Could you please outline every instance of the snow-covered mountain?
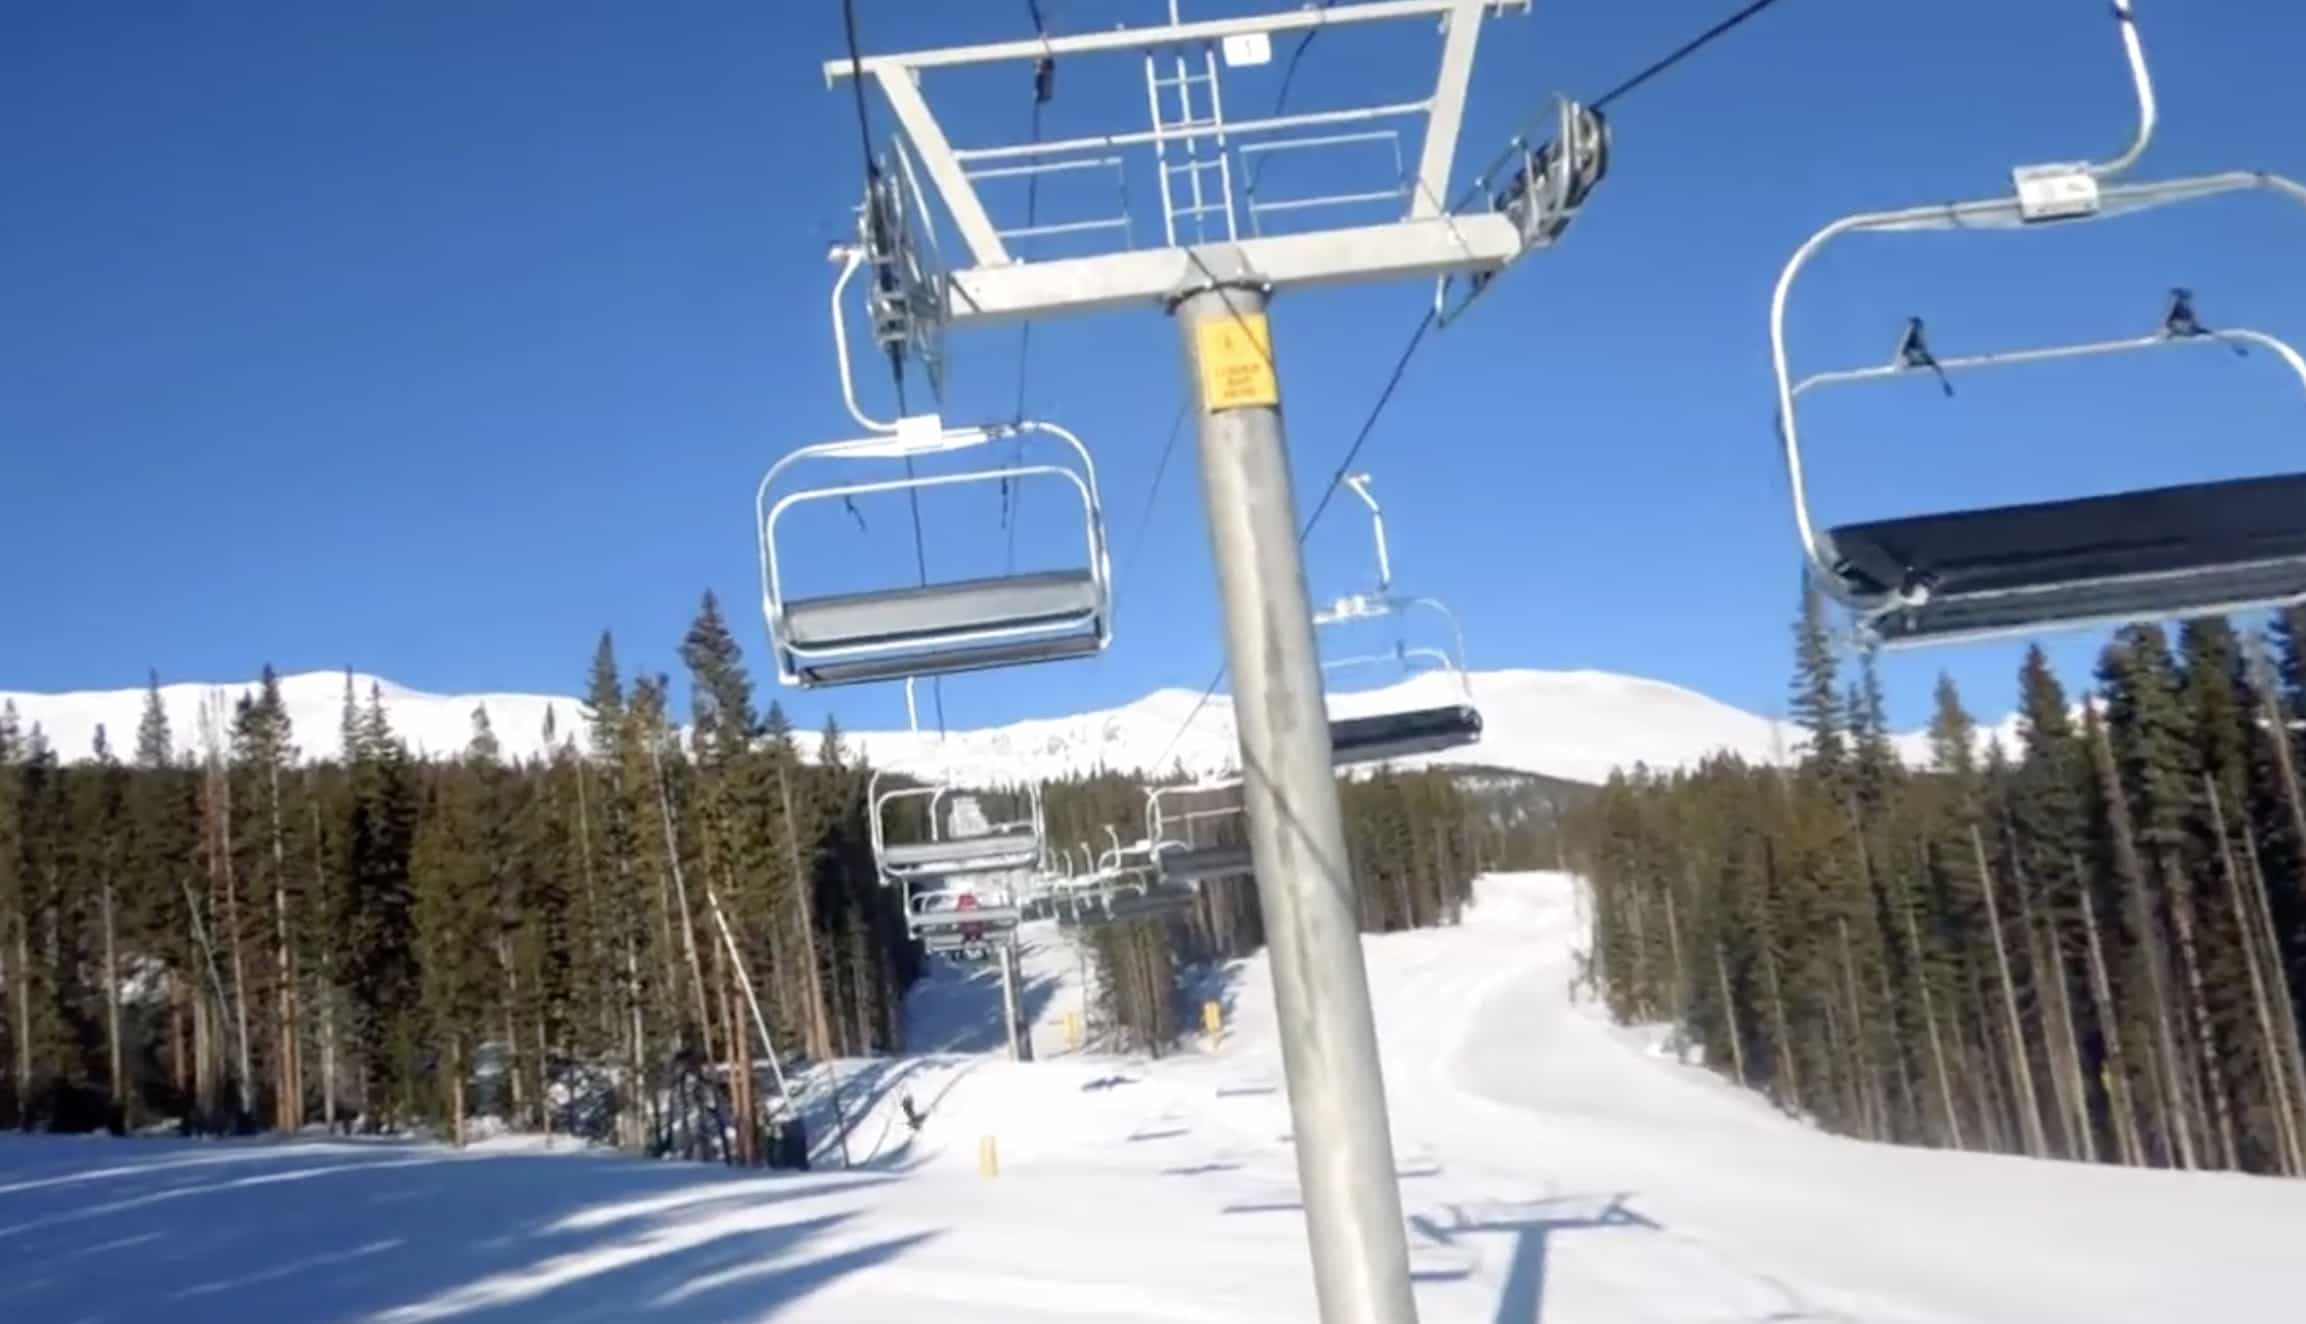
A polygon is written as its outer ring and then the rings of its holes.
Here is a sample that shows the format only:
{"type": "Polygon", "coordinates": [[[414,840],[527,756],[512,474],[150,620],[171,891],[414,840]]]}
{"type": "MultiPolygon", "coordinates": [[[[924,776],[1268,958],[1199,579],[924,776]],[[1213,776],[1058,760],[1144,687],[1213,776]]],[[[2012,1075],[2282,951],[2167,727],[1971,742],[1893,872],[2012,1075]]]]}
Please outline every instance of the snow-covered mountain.
{"type": "MultiPolygon", "coordinates": [[[[1433,757],[1430,762],[1490,766],[1586,782],[1602,781],[1613,768],[1640,762],[1655,767],[1681,766],[1723,749],[1757,762],[1779,761],[1799,743],[1794,728],[1663,682],[1597,671],[1501,670],[1471,673],[1470,684],[1485,721],[1485,739],[1474,747],[1433,757]]],[[[1227,770],[1235,759],[1231,704],[1220,694],[1195,711],[1197,692],[1165,688],[1119,708],[951,733],[942,742],[903,731],[851,732],[852,741],[880,766],[924,768],[944,763],[1022,777],[1177,766],[1199,775],[1227,770]]],[[[575,697],[510,693],[434,695],[357,673],[350,681],[362,704],[375,685],[395,730],[422,756],[450,755],[467,745],[474,709],[484,707],[508,757],[539,753],[548,711],[564,736],[581,729],[583,709],[575,697]]],[[[142,689],[53,694],[0,692],[68,759],[86,757],[99,723],[122,758],[132,749],[145,693],[142,689]]],[[[342,672],[284,676],[280,683],[300,753],[307,758],[335,758],[347,679],[342,672]]],[[[220,740],[227,737],[232,706],[253,681],[218,684],[188,683],[163,686],[161,694],[179,751],[199,748],[204,710],[215,712],[220,740]]],[[[1339,716],[1452,702],[1454,678],[1431,673],[1388,688],[1333,696],[1339,716]]],[[[1900,736],[1901,754],[1918,763],[1926,757],[1920,735],[1900,736]]]]}

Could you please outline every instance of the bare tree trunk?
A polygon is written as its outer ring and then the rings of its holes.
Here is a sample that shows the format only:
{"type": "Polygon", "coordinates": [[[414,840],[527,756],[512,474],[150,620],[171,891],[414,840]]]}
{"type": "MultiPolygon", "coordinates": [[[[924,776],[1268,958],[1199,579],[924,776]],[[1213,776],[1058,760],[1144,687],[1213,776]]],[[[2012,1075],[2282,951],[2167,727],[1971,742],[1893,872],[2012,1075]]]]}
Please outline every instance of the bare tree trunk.
{"type": "Polygon", "coordinates": [[[302,1079],[296,973],[292,942],[292,929],[286,885],[285,841],[278,765],[268,766],[269,832],[273,874],[276,933],[275,973],[279,1094],[274,1107],[279,1130],[292,1134],[301,1128],[303,1117],[302,1079]]]}
{"type": "Polygon", "coordinates": [[[237,1028],[238,1078],[236,1083],[242,1115],[254,1115],[252,1059],[247,1009],[243,927],[240,916],[232,850],[230,782],[222,758],[221,696],[211,693],[203,713],[202,734],[207,760],[207,776],[212,816],[210,849],[211,883],[222,888],[233,983],[230,1006],[237,1028]]]}
{"type": "Polygon", "coordinates": [[[28,936],[29,916],[20,912],[15,918],[14,970],[8,986],[16,1015],[16,1065],[18,1106],[21,1118],[29,1118],[32,1101],[33,1061],[31,1027],[31,966],[28,936]]]}
{"type": "Polygon", "coordinates": [[[1732,1058],[1738,1082],[1741,1087],[1747,1086],[1749,1080],[1733,994],[1726,967],[1726,962],[1721,944],[1717,939],[1715,946],[1717,970],[1724,1014],[1731,1043],[1732,1058]]]}
{"type": "Polygon", "coordinates": [[[637,946],[628,926],[625,936],[625,959],[630,1011],[631,1097],[639,1102],[640,1107],[633,1119],[634,1148],[645,1148],[644,1136],[657,1105],[648,1067],[637,946]]]}
{"type": "Polygon", "coordinates": [[[1956,1149],[1968,1149],[1954,1097],[1950,1071],[1933,997],[1925,950],[1922,945],[1909,894],[1902,875],[1897,875],[1897,906],[1904,919],[1913,960],[1915,980],[1920,992],[1928,1040],[1941,1103],[1952,1143],[1956,1149]]]}
{"type": "Polygon", "coordinates": [[[2174,859],[2163,857],[2163,874],[2187,985],[2192,1026],[2211,1111],[2211,1117],[2224,1168],[2239,1169],[2240,1163],[2232,1107],[2220,1060],[2197,951],[2191,882],[2174,859]]]}
{"type": "Polygon", "coordinates": [[[1791,1109],[1797,1113],[1803,1110],[1796,1049],[1791,1038],[1769,934],[1765,931],[1761,948],[1776,1038],[1776,1062],[1782,1069],[1787,1085],[1787,1096],[1791,1109]]]}
{"type": "MultiPolygon", "coordinates": [[[[208,1032],[210,1051],[196,1054],[199,1064],[211,1074],[203,1088],[204,1107],[211,1112],[217,1106],[212,1063],[224,1061],[223,1045],[217,1043],[229,1004],[218,963],[217,953],[203,921],[197,899],[189,880],[180,876],[179,880],[188,906],[188,915],[198,947],[206,958],[203,965],[213,986],[215,1005],[211,1020],[204,1016],[203,1023],[208,1032]]],[[[245,1076],[238,1084],[238,1095],[242,1113],[250,1113],[245,1076]]],[[[242,1061],[248,1056],[244,1039],[240,1046],[242,1061]]],[[[196,1001],[196,1010],[205,1005],[196,1001]]]]}
{"type": "MultiPolygon", "coordinates": [[[[593,861],[584,760],[580,755],[573,760],[574,780],[576,784],[579,825],[578,835],[581,873],[590,920],[587,937],[591,970],[605,973],[610,964],[606,956],[605,913],[600,898],[593,861]]],[[[603,1042],[615,1038],[613,1000],[604,996],[598,999],[603,1042]]]]}
{"type": "Polygon", "coordinates": [[[451,1037],[448,1078],[445,1082],[450,1094],[454,1146],[459,1149],[465,1148],[467,1141],[465,1087],[465,1060],[464,1047],[461,1037],[451,1037]]]}
{"type": "Polygon", "coordinates": [[[206,995],[195,986],[190,995],[192,1068],[194,1080],[195,1113],[200,1122],[197,1129],[203,1130],[212,1125],[217,1102],[214,1075],[215,1048],[212,1043],[213,1034],[209,1022],[209,1007],[206,995]]]}
{"type": "Polygon", "coordinates": [[[803,940],[803,969],[807,983],[806,1009],[809,1022],[808,1051],[812,1060],[829,1060],[834,1054],[831,1020],[826,1001],[826,982],[821,963],[814,910],[814,879],[806,864],[799,839],[787,761],[782,751],[773,757],[777,779],[790,871],[799,904],[803,940]]]}
{"type": "Polygon", "coordinates": [[[518,1025],[520,1006],[520,982],[512,939],[505,919],[501,914],[496,946],[500,967],[505,979],[506,994],[502,1011],[503,1022],[502,1029],[507,1055],[504,1074],[508,1089],[508,1117],[517,1121],[526,1115],[526,1078],[523,1070],[526,1054],[522,1051],[518,1025]]]}
{"type": "Polygon", "coordinates": [[[550,1094],[549,1061],[545,1016],[540,1008],[534,1020],[535,1042],[535,1090],[537,1123],[546,1141],[547,1149],[551,1147],[554,1118],[550,1094]]]}
{"type": "MultiPolygon", "coordinates": [[[[2245,842],[2257,895],[2260,920],[2282,1022],[2293,1093],[2298,1105],[2294,1133],[2300,1137],[2301,1158],[2306,1160],[2306,1039],[2301,1039],[2295,1003],[2289,985],[2289,974],[2282,955],[2265,876],[2259,862],[2254,833],[2245,830],[2245,842]]],[[[2288,737],[2291,727],[2267,655],[2253,637],[2250,662],[2253,686],[2259,694],[2270,746],[2274,752],[2294,841],[2306,850],[2306,791],[2302,793],[2293,744],[2288,737]]]]}
{"type": "Polygon", "coordinates": [[[1664,889],[1664,904],[1674,989],[1672,1014],[1678,1030],[1686,1032],[1689,1016],[1689,988],[1686,978],[1678,927],[1678,922],[1672,888],[1669,884],[1664,889]]]}
{"type": "Polygon", "coordinates": [[[1877,1079],[1872,1067],[1865,1021],[1861,1010],[1856,972],[1846,916],[1836,916],[1848,1016],[1861,1115],[1865,1120],[1869,1138],[1882,1139],[1886,1130],[1885,1119],[1877,1105],[1877,1079]]]}
{"type": "Polygon", "coordinates": [[[2306,1160],[2302,1159],[2282,1047],[2278,1039],[2265,977],[2262,971],[2256,929],[2237,869],[2215,776],[2204,773],[2204,785],[2241,946],[2256,1020],[2261,1034],[2262,1067],[2274,1122],[2280,1170],[2297,1176],[2306,1160]]]}
{"type": "Polygon", "coordinates": [[[336,997],[331,946],[327,936],[330,928],[326,902],[329,892],[322,849],[321,821],[318,797],[311,793],[309,781],[307,802],[310,813],[312,850],[312,881],[322,914],[320,929],[323,936],[319,944],[319,975],[315,993],[319,1006],[321,1065],[321,1098],[324,1127],[333,1134],[337,1124],[337,1040],[334,1014],[336,997]]]}
{"type": "Polygon", "coordinates": [[[2106,804],[2117,870],[2125,881],[2129,906],[2143,956],[2156,1027],[2167,1121],[2174,1123],[2168,1133],[2176,1143],[2179,1166],[2188,1170],[2200,1167],[2180,1073],[2182,1061],[2169,1014],[2169,993],[2163,967],[2164,958],[2159,931],[2148,896],[2144,866],[2138,855],[2126,795],[2113,761],[2110,739],[2103,724],[2096,724],[2097,738],[2091,743],[2103,800],[2106,804]]]}
{"type": "Polygon", "coordinates": [[[676,896],[683,949],[690,972],[696,1018],[701,1044],[701,1061],[713,1058],[713,1022],[709,1011],[705,978],[695,938],[695,929],[676,841],[676,837],[661,755],[654,733],[650,733],[651,755],[669,876],[676,896]]]}
{"type": "MultiPolygon", "coordinates": [[[[1883,1015],[1888,1018],[1886,1041],[1905,1110],[1918,1121],[1919,1116],[1897,1024],[1896,1007],[1890,987],[1887,957],[1876,963],[1883,1015]]],[[[1862,891],[1869,904],[1878,904],[1878,894],[1860,813],[1853,793],[1845,798],[1862,891]]],[[[1885,1135],[1894,1135],[1895,1131],[1885,1084],[1876,1077],[1885,1135]]],[[[1885,948],[1891,940],[1885,935],[1885,948]]],[[[1847,943],[1845,922],[1845,949],[1847,943]]]]}
{"type": "Polygon", "coordinates": [[[120,982],[112,875],[107,863],[100,890],[109,1074],[114,1109],[123,1128],[132,1128],[134,1124],[125,1066],[125,1055],[122,1037],[120,982]]]}
{"type": "Polygon", "coordinates": [[[187,1032],[183,988],[175,973],[171,972],[168,977],[169,1018],[167,1030],[170,1080],[178,1095],[190,1096],[189,1066],[185,1041],[187,1032]]]}
{"type": "MultiPolygon", "coordinates": [[[[2022,1148],[2022,1142],[2013,1142],[2007,1133],[2015,1118],[2003,1099],[2000,1079],[2002,1056],[1996,1052],[1997,1022],[1990,1011],[1988,998],[1982,989],[1982,973],[1970,967],[1965,981],[1970,1023],[1976,1025],[1977,1037],[1974,1045],[1965,1040],[1962,1048],[1966,1072],[1986,1148],[1993,1152],[2010,1152],[2022,1148]]],[[[1966,968],[1975,965],[1965,960],[1966,968]]]]}
{"type": "Polygon", "coordinates": [[[733,966],[723,964],[725,976],[716,986],[717,1002],[727,1054],[724,1065],[733,1124],[733,1135],[725,1159],[733,1166],[752,1166],[750,1139],[753,1117],[749,1095],[749,1065],[745,1051],[747,1038],[738,1022],[731,988],[736,978],[733,966]]]}
{"type": "Polygon", "coordinates": [[[2087,941],[2090,986],[2095,1014],[2106,1049],[2105,1082],[2118,1150],[2124,1163],[2134,1166],[2144,1166],[2148,1160],[2138,1127],[2136,1105],[2131,1093],[2131,1067],[2122,1043],[2119,1017],[2116,1012],[2089,885],[2076,860],[2075,867],[2087,941]]]}
{"type": "Polygon", "coordinates": [[[2290,1096],[2297,1110],[2293,1117],[2293,1134],[2298,1136],[2302,1175],[2306,1175],[2306,1039],[2302,1039],[2294,1001],[2282,955],[2267,884],[2252,830],[2245,829],[2244,846],[2255,902],[2256,940],[2263,944],[2272,985],[2271,994],[2290,1085],[2290,1096]]]}
{"type": "Polygon", "coordinates": [[[1630,1012],[1635,1020],[1646,1021],[1653,1019],[1649,996],[1650,968],[1646,930],[1643,919],[1646,906],[1637,894],[1627,905],[1629,927],[1634,947],[1632,967],[1630,1012]]]}
{"type": "Polygon", "coordinates": [[[2028,1057],[2011,968],[2000,921],[1995,882],[1982,845],[1982,835],[1974,823],[1969,829],[1993,942],[2007,1026],[2007,1045],[2026,1151],[2031,1157],[2043,1157],[2049,1154],[2043,1119],[2028,1057]]]}
{"type": "Polygon", "coordinates": [[[1908,1119],[1918,1135],[1921,1129],[1921,1110],[1908,1062],[1903,1036],[1898,1025],[1887,959],[1876,964],[1878,990],[1882,1006],[1889,1019],[1887,1042],[1903,1115],[1908,1119]]]}
{"type": "Polygon", "coordinates": [[[2047,915],[2035,916],[2022,888],[2021,901],[2027,908],[2028,931],[2036,949],[2035,968],[2042,973],[2050,1000],[2049,1014],[2056,1020],[2055,1032],[2045,1026],[2045,1035],[2052,1047],[2051,1056],[2054,1083],[2058,1085],[2068,1120],[2070,1155],[2092,1163],[2098,1162],[2097,1145],[2087,1088],[2082,1072],[2080,1043],[2072,1010],[2071,993],[2062,941],[2054,920],[2047,915]]]}

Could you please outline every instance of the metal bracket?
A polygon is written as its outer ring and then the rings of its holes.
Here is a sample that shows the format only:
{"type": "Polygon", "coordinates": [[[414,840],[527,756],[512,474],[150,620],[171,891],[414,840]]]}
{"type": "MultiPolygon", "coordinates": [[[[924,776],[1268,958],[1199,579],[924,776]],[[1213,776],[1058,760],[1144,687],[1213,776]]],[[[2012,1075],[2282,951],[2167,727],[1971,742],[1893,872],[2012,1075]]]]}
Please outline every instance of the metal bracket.
{"type": "MultiPolygon", "coordinates": [[[[1475,181],[1470,193],[1485,202],[1491,212],[1511,220],[1519,245],[1515,258],[1531,250],[1552,246],[1566,230],[1608,172],[1611,137],[1606,118],[1566,98],[1557,98],[1555,137],[1532,147],[1525,135],[1516,135],[1493,168],[1475,181]],[[1516,172],[1493,192],[1486,180],[1509,165],[1516,172]]],[[[1452,304],[1450,295],[1460,273],[1448,272],[1437,279],[1434,300],[1437,326],[1447,327],[1481,296],[1514,258],[1505,263],[1464,273],[1464,293],[1452,304]]]]}
{"type": "MultiPolygon", "coordinates": [[[[1492,205],[1464,217],[1443,209],[1479,34],[1489,17],[1529,10],[1531,0],[1362,0],[1276,12],[1049,35],[978,45],[830,60],[823,67],[829,83],[859,75],[881,90],[898,120],[903,144],[891,150],[890,180],[872,206],[878,229],[891,237],[877,244],[875,322],[879,342],[932,364],[933,379],[942,381],[941,327],[1165,302],[1195,283],[1194,258],[1224,250],[1192,247],[1180,217],[1210,217],[1238,260],[1218,277],[1254,279],[1273,291],[1307,285],[1494,271],[1557,234],[1587,186],[1577,171],[1542,173],[1535,206],[1507,216],[1492,205]],[[1097,54],[1161,58],[1148,124],[1064,138],[971,145],[952,143],[931,111],[920,79],[929,71],[1020,61],[1035,67],[1097,54]],[[1430,96],[1236,120],[1223,110],[1219,47],[1253,53],[1259,38],[1405,20],[1438,21],[1441,54],[1430,96]],[[1023,260],[1003,246],[1004,230],[989,216],[973,181],[998,175],[1019,159],[1040,170],[1111,161],[1125,151],[1150,151],[1162,180],[1186,191],[1163,202],[1169,246],[1023,260]],[[1360,140],[1362,130],[1401,120],[1423,123],[1413,178],[1388,190],[1399,209],[1392,219],[1282,234],[1234,234],[1238,156],[1320,141],[1360,140]],[[927,182],[960,238],[949,271],[938,255],[921,184],[927,182]],[[1189,79],[1194,95],[1164,108],[1158,93],[1189,79]],[[1197,49],[1188,69],[1168,75],[1173,58],[1197,49]]],[[[1289,207],[1384,201],[1374,192],[1264,203],[1254,217],[1289,207]]],[[[1130,230],[1107,220],[1063,227],[1077,236],[1130,230]]],[[[1571,161],[1590,165],[1590,153],[1573,147],[1571,161]]]]}

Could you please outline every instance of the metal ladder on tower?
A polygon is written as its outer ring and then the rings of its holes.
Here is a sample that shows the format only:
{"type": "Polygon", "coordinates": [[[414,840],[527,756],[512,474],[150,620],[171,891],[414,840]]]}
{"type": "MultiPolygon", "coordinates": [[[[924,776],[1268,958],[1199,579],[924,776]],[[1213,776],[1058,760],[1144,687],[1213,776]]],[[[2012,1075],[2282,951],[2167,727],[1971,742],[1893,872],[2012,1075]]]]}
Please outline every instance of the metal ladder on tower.
{"type": "Polygon", "coordinates": [[[1195,73],[1189,56],[1181,49],[1170,57],[1174,72],[1164,77],[1158,55],[1148,52],[1144,58],[1166,240],[1170,246],[1209,240],[1208,217],[1222,215],[1226,241],[1238,239],[1229,154],[1226,141],[1216,51],[1210,43],[1200,49],[1200,72],[1195,73]],[[1207,114],[1196,113],[1195,89],[1205,89],[1207,114]],[[1179,221],[1190,221],[1193,234],[1181,238],[1179,221]],[[1216,174],[1214,197],[1204,178],[1213,170],[1216,174]],[[1175,91],[1175,117],[1170,117],[1169,91],[1175,91]],[[1214,151],[1204,155],[1203,144],[1213,139],[1214,151]],[[1183,160],[1172,160],[1172,146],[1180,149],[1183,160]]]}

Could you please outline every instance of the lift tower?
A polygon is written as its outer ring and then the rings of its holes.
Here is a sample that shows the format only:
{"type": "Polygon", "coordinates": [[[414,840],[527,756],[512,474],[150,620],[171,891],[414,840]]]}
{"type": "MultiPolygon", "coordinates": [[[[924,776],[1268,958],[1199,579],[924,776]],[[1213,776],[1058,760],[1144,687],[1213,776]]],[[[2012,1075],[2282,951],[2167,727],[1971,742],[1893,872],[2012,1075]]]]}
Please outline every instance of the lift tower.
{"type": "MultiPolygon", "coordinates": [[[[1320,284],[1432,278],[1437,322],[1448,322],[1514,260],[1557,239],[1606,169],[1606,129],[1596,113],[1560,100],[1550,142],[1519,138],[1452,203],[1450,174],[1477,43],[1485,20],[1528,10],[1529,0],[1366,0],[1248,16],[1182,21],[1172,0],[1168,23],[826,61],[827,84],[862,78],[881,94],[900,128],[870,185],[848,271],[869,263],[874,330],[881,344],[941,383],[946,329],[1133,306],[1173,315],[1197,412],[1200,457],[1236,713],[1247,820],[1270,959],[1320,1317],[1327,1324],[1414,1324],[1404,1229],[1325,709],[1282,425],[1280,375],[1267,307],[1279,295],[1320,284]],[[1005,63],[1031,67],[1036,87],[1091,57],[1141,64],[1147,119],[1083,137],[957,146],[931,111],[923,80],[943,71],[1005,63]],[[1438,72],[1427,97],[1231,119],[1224,94],[1225,73],[1270,63],[1274,40],[1379,24],[1438,35],[1438,72]],[[1072,171],[1120,183],[1118,213],[1000,227],[980,190],[1072,171]],[[1260,163],[1276,154],[1313,152],[1380,163],[1368,187],[1306,196],[1259,196],[1260,163]],[[1132,163],[1158,185],[1160,243],[1140,248],[1126,189],[1132,163]],[[1061,237],[1071,254],[1024,260],[1010,247],[1061,237]],[[939,213],[959,240],[952,263],[939,241],[939,213]],[[1403,165],[1404,130],[1415,140],[1414,165],[1403,165]],[[1330,223],[1294,229],[1308,215],[1330,223]]],[[[935,437],[943,421],[924,417],[896,425],[902,435],[935,437]]],[[[1393,60],[1424,44],[1401,40],[1393,60]]]]}

